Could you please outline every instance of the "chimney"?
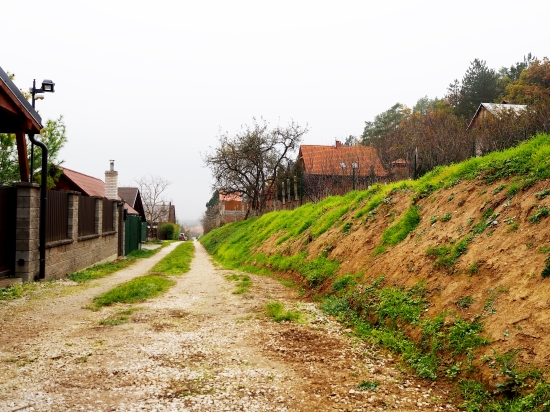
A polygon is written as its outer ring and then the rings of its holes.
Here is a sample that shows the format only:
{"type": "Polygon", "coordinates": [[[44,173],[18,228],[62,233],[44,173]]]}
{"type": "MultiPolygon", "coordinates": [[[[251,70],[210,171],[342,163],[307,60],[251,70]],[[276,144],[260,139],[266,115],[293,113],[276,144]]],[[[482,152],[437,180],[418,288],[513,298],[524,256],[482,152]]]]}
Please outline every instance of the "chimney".
{"type": "Polygon", "coordinates": [[[338,140],[336,140],[335,147],[336,149],[340,148],[341,144],[342,143],[338,140]]]}
{"type": "Polygon", "coordinates": [[[105,192],[104,196],[108,199],[114,200],[118,199],[118,172],[114,170],[114,160],[110,160],[110,170],[105,172],[105,192]]]}

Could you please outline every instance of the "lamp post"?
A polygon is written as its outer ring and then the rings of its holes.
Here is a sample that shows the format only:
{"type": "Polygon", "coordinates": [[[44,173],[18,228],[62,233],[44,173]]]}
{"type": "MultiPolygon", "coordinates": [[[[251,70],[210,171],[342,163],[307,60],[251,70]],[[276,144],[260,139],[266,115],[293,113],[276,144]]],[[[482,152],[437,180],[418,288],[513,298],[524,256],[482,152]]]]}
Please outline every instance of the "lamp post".
{"type": "MultiPolygon", "coordinates": [[[[28,89],[31,94],[33,110],[35,107],[35,100],[43,100],[45,96],[39,95],[46,92],[51,92],[51,93],[55,92],[55,83],[51,80],[46,79],[42,81],[42,88],[36,88],[36,81],[37,80],[33,79],[33,87],[28,89]]],[[[30,178],[30,182],[33,183],[34,153],[34,139],[30,139],[31,141],[31,163],[30,178]]]]}
{"type": "Polygon", "coordinates": [[[342,180],[342,184],[341,184],[343,189],[342,189],[344,194],[345,193],[344,182],[345,180],[344,175],[345,177],[346,163],[342,161],[341,163],[340,161],[340,165],[342,169],[343,175],[342,180]]]}
{"type": "MultiPolygon", "coordinates": [[[[35,140],[33,132],[29,136],[32,145],[31,148],[31,171],[30,182],[33,182],[34,145],[35,144],[41,148],[42,160],[41,164],[42,168],[42,175],[40,189],[40,207],[39,230],[39,279],[45,279],[45,260],[46,238],[46,223],[47,201],[47,190],[48,150],[45,144],[42,142],[35,140]]],[[[50,80],[44,80],[42,83],[42,88],[38,89],[37,90],[35,80],[33,80],[33,86],[30,90],[32,98],[32,107],[35,107],[36,94],[47,92],[54,92],[55,83],[50,80]]]]}

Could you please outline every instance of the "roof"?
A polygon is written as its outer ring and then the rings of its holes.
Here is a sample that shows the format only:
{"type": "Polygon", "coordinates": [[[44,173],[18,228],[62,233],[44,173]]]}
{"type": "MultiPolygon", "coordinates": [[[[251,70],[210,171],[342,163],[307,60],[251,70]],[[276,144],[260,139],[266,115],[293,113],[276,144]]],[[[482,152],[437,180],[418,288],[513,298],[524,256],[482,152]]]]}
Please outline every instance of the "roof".
{"type": "Polygon", "coordinates": [[[338,146],[314,145],[301,145],[298,156],[303,162],[304,172],[309,174],[320,175],[339,175],[352,173],[352,166],[355,170],[356,176],[370,176],[371,172],[371,166],[373,166],[375,175],[381,177],[385,177],[389,175],[384,168],[375,149],[369,146],[344,146],[336,144],[338,146]]]}
{"type": "Polygon", "coordinates": [[[136,206],[135,205],[139,190],[137,187],[119,187],[118,190],[118,196],[126,201],[129,205],[134,206],[136,206]]]}
{"type": "Polygon", "coordinates": [[[76,187],[68,188],[69,189],[78,191],[85,195],[90,196],[95,196],[104,197],[105,191],[105,185],[103,181],[97,178],[90,176],[84,174],[64,167],[59,167],[63,172],[63,176],[70,180],[70,182],[76,187]]]}
{"type": "Polygon", "coordinates": [[[399,158],[392,162],[391,161],[392,166],[407,166],[411,163],[410,162],[402,158],[399,158]]]}
{"type": "Polygon", "coordinates": [[[128,210],[128,214],[133,215],[141,215],[137,211],[126,202],[125,201],[124,208],[128,210]]]}
{"type": "Polygon", "coordinates": [[[482,108],[484,108],[497,118],[499,118],[501,113],[505,111],[511,111],[518,115],[521,112],[526,109],[527,105],[509,104],[505,103],[501,104],[493,103],[481,103],[476,112],[472,118],[468,126],[468,130],[470,128],[475,120],[479,114],[482,108]]]}
{"type": "MultiPolygon", "coordinates": [[[[96,196],[104,198],[105,186],[104,182],[100,179],[63,167],[59,168],[64,171],[57,184],[58,188],[62,189],[79,191],[82,195],[91,196],[96,196]]],[[[140,215],[145,222],[146,218],[140,201],[136,206],[137,197],[139,192],[138,188],[118,188],[118,200],[125,200],[124,208],[132,215],[140,215]]]]}
{"type": "MultiPolygon", "coordinates": [[[[41,118],[32,106],[23,95],[4,70],[0,66],[0,87],[8,96],[11,102],[5,102],[11,105],[15,105],[20,113],[7,112],[8,115],[13,118],[18,118],[22,115],[31,121],[24,129],[26,132],[39,133],[42,128],[41,118]]],[[[13,133],[22,129],[17,128],[17,130],[0,130],[3,133],[13,133]]],[[[2,121],[1,123],[3,127],[10,126],[12,122],[2,121]]]]}
{"type": "Polygon", "coordinates": [[[219,201],[232,201],[241,202],[242,200],[242,196],[238,193],[225,194],[220,191],[219,196],[219,201]]]}

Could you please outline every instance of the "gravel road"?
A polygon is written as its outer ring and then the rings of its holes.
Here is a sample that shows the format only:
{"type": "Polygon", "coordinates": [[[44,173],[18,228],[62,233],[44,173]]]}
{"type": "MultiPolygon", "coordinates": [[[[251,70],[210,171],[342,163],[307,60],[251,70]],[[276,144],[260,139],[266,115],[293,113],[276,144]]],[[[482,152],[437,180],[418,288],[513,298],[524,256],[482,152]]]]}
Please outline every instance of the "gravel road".
{"type": "Polygon", "coordinates": [[[220,269],[213,264],[200,243],[195,242],[196,252],[190,273],[172,278],[178,283],[163,296],[137,305],[117,305],[94,312],[86,308],[94,297],[118,284],[145,273],[178,244],[164,248],[157,254],[115,274],[87,285],[77,285],[67,281],[46,284],[36,293],[26,298],[0,303],[0,411],[340,411],[426,411],[457,410],[448,403],[451,395],[444,386],[412,378],[386,353],[356,340],[350,332],[322,314],[313,303],[300,301],[295,291],[270,278],[251,275],[252,285],[249,293],[235,294],[236,284],[225,276],[239,272],[220,269]],[[282,302],[287,309],[301,311],[305,323],[276,323],[264,315],[265,304],[271,301],[282,302]],[[128,322],[112,326],[100,323],[124,317],[128,322]],[[361,383],[372,388],[364,390],[357,388],[361,383]]]}

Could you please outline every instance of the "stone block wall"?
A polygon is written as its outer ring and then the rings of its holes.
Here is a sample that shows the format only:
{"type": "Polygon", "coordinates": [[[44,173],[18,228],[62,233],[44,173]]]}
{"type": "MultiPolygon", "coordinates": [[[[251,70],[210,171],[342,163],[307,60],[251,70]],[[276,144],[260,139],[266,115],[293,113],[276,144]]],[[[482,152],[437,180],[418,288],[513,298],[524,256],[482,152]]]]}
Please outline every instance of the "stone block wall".
{"type": "MultiPolygon", "coordinates": [[[[46,262],[46,279],[57,278],[62,278],[73,272],[83,269],[97,263],[114,260],[118,257],[118,230],[102,233],[102,217],[103,207],[102,198],[96,198],[96,234],[78,237],[78,202],[81,195],[77,192],[72,192],[69,197],[68,231],[66,239],[47,243],[45,256],[46,262]]],[[[31,281],[39,276],[39,214],[40,190],[37,185],[25,184],[18,184],[16,243],[16,276],[21,277],[23,281],[31,281]]],[[[118,208],[114,206],[113,211],[114,228],[118,228],[118,208]]],[[[117,199],[112,201],[118,203],[117,199]]]]}
{"type": "Polygon", "coordinates": [[[40,187],[35,184],[21,182],[14,185],[17,189],[16,233],[15,264],[15,276],[22,278],[23,281],[33,280],[39,273],[39,219],[40,187]]]}

